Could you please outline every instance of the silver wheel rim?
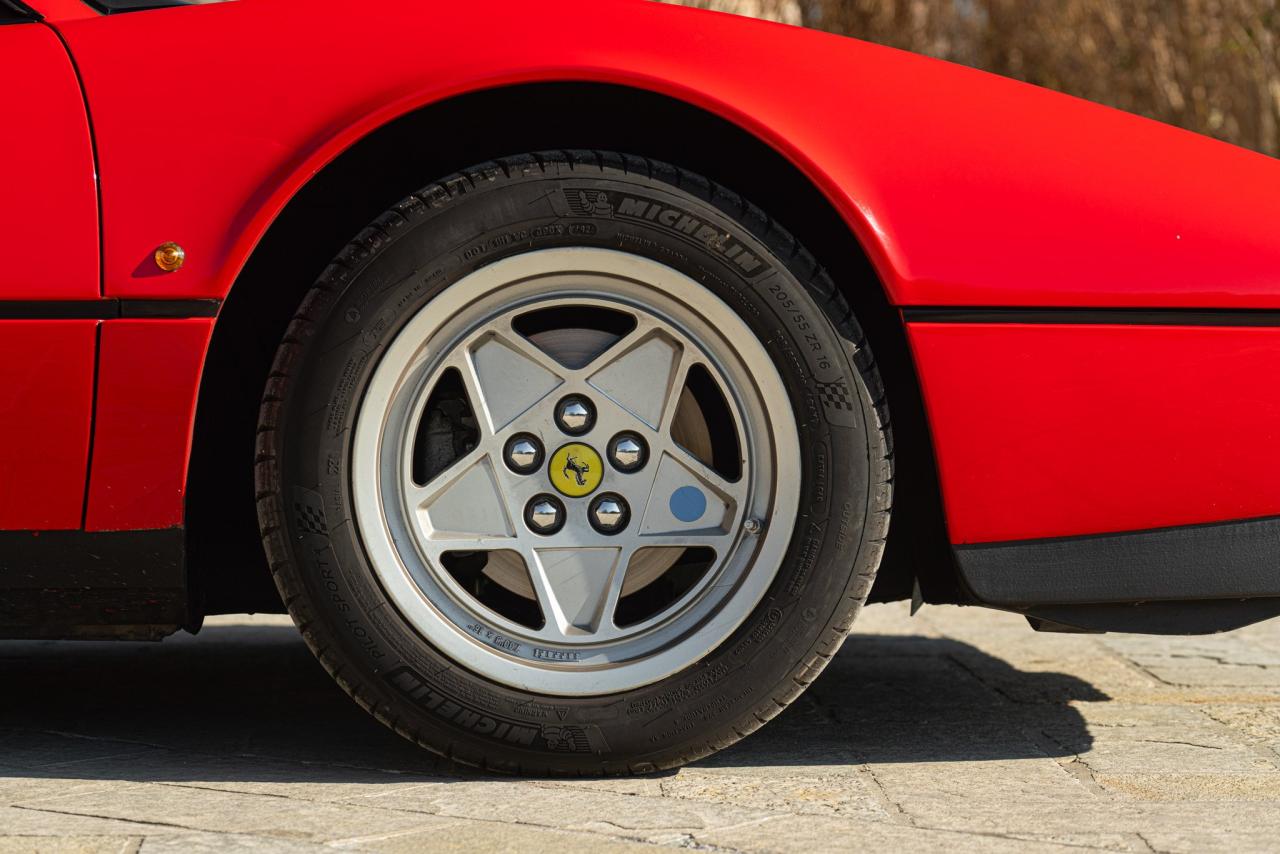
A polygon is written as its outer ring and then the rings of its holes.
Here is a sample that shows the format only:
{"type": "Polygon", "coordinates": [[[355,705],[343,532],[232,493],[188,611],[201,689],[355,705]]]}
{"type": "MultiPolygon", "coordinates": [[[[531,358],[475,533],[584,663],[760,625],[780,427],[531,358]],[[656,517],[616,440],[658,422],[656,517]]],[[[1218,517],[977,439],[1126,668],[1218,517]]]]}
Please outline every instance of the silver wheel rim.
{"type": "MultiPolygon", "coordinates": [[[[532,692],[568,696],[616,693],[650,684],[700,661],[746,619],[773,581],[791,538],[798,507],[800,454],[795,419],[779,373],[756,336],[729,306],[686,275],[655,261],[607,249],[563,248],[525,253],[486,266],[444,290],[406,324],[383,354],[361,403],[354,436],[352,472],[355,518],[374,573],[396,608],[423,638],[454,661],[497,682],[532,692]],[[567,367],[516,329],[514,321],[545,310],[604,311],[629,316],[635,324],[582,366],[567,367]],[[449,371],[461,384],[478,426],[475,444],[424,483],[415,481],[416,439],[430,395],[449,371]],[[672,425],[694,373],[711,378],[731,415],[711,442],[737,443],[737,478],[729,477],[673,440],[672,425]],[[522,564],[542,620],[536,627],[489,608],[460,583],[450,564],[479,554],[489,568],[522,564]],[[698,555],[706,565],[689,588],[646,618],[617,625],[632,574],[675,552],[698,555]],[[607,445],[619,434],[642,437],[648,457],[637,471],[611,465],[607,445]],[[595,416],[588,429],[572,436],[556,422],[557,405],[573,394],[586,399],[595,416]],[[503,457],[513,438],[533,437],[545,451],[539,468],[521,474],[503,457]],[[590,472],[591,454],[558,469],[555,452],[577,442],[598,454],[600,473],[590,472]],[[545,502],[532,510],[538,496],[552,496],[563,508],[562,527],[548,535],[534,529],[555,516],[545,502]],[[583,478],[596,485],[584,496],[561,492],[583,478]]],[[[564,420],[580,430],[582,412],[574,406],[564,420]]],[[[528,464],[528,447],[516,442],[518,462],[528,464]]],[[[618,455],[633,465],[635,454],[618,455]]]]}

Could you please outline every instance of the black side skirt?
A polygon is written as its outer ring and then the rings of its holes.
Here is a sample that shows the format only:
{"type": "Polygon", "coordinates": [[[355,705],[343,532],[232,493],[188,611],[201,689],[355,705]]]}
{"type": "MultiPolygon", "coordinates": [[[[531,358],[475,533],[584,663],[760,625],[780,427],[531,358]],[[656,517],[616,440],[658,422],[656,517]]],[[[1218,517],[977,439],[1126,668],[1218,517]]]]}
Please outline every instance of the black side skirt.
{"type": "Polygon", "coordinates": [[[962,576],[978,602],[1053,623],[1095,631],[1130,631],[1163,634],[1194,634],[1223,631],[1280,615],[1280,517],[1102,535],[961,546],[954,549],[962,576]]]}
{"type": "Polygon", "coordinates": [[[185,561],[185,535],[182,527],[158,530],[109,532],[60,531],[30,532],[0,532],[0,638],[122,638],[157,639],[185,627],[194,628],[185,561]]]}

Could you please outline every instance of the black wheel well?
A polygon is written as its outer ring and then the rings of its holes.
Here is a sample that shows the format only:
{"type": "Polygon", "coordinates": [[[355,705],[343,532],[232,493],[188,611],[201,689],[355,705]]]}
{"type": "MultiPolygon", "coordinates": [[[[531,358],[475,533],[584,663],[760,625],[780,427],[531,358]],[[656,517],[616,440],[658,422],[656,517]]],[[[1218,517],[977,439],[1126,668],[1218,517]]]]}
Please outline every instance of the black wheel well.
{"type": "Polygon", "coordinates": [[[496,157],[531,151],[576,148],[615,150],[666,161],[704,175],[739,192],[769,212],[803,241],[843,288],[870,341],[887,388],[895,442],[896,497],[888,548],[872,600],[906,599],[917,576],[930,602],[956,599],[955,575],[942,517],[931,440],[900,316],[892,306],[858,241],[821,192],[782,155],[732,123],[683,102],[639,90],[599,84],[557,83],[491,89],[431,105],[390,123],[361,140],[314,177],[283,210],[254,251],[229,294],[215,328],[199,396],[187,499],[188,551],[198,608],[210,613],[282,609],[265,564],[254,507],[252,460],[258,403],[277,344],[307,288],[350,237],[409,192],[453,171],[496,157]]]}

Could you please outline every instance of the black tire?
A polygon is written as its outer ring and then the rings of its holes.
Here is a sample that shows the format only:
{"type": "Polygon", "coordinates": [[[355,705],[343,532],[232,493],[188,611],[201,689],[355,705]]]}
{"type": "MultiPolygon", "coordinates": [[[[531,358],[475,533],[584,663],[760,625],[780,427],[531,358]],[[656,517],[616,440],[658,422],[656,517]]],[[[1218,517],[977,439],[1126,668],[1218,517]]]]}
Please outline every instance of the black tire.
{"type": "Polygon", "coordinates": [[[764,213],[725,188],[672,166],[624,154],[570,151],[517,156],[477,166],[426,187],[387,211],[346,246],[304,299],[277,353],[261,408],[256,465],[259,518],[271,570],[288,609],[316,656],[348,693],[386,725],[420,745],[462,763],[517,773],[636,773],[680,765],[732,744],[775,716],[814,679],[841,645],[869,591],[881,557],[891,505],[890,438],[880,379],[856,321],[829,277],[795,239],[764,213]],[[756,333],[779,368],[798,421],[802,459],[800,517],[776,580],[747,620],[701,663],[646,687],[615,695],[573,698],[530,694],[484,679],[441,656],[390,604],[375,578],[350,518],[349,445],[363,390],[383,349],[403,323],[446,286],[480,267],[517,252],[566,245],[607,247],[653,257],[705,285],[730,304],[756,333]],[[661,199],[742,246],[751,258],[731,261],[715,242],[700,241],[672,226],[569,205],[565,199],[583,189],[615,200],[630,192],[661,199]]]}

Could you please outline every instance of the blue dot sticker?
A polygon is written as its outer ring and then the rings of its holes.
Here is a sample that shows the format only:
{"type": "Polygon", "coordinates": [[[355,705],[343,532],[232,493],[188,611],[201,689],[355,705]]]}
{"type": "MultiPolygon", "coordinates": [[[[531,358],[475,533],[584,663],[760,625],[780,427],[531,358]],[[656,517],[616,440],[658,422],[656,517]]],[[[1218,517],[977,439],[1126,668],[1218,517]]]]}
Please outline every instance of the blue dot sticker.
{"type": "Polygon", "coordinates": [[[701,490],[693,486],[684,486],[675,490],[672,494],[669,501],[669,509],[673,516],[681,522],[690,523],[699,520],[706,511],[707,503],[706,497],[701,490]]]}

